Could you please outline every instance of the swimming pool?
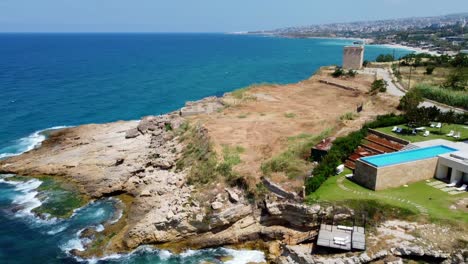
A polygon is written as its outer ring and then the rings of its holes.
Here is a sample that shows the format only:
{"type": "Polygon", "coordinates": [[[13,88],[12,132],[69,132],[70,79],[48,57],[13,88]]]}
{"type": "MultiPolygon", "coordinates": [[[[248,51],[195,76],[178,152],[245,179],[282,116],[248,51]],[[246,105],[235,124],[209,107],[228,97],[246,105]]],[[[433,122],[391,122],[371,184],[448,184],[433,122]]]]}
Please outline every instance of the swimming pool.
{"type": "Polygon", "coordinates": [[[459,150],[442,145],[438,145],[434,146],[405,151],[396,152],[392,153],[378,155],[369,157],[361,158],[361,160],[372,165],[376,167],[381,167],[403,163],[431,158],[435,157],[439,155],[457,151],[459,150]]]}

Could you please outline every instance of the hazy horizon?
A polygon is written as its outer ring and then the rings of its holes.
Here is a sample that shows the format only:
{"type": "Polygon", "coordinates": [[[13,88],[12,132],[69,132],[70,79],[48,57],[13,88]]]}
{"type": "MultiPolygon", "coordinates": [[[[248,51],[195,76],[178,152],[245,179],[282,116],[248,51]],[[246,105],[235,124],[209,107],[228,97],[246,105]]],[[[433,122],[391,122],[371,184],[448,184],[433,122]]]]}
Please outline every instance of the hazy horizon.
{"type": "Polygon", "coordinates": [[[51,33],[98,33],[102,32],[113,33],[213,33],[262,30],[318,24],[339,23],[418,17],[437,16],[464,12],[468,11],[468,2],[464,0],[448,0],[440,5],[440,1],[430,0],[370,0],[313,2],[308,0],[297,0],[293,3],[276,0],[258,0],[253,2],[246,0],[240,0],[233,2],[221,2],[217,0],[202,0],[195,2],[184,0],[176,0],[169,2],[157,2],[153,0],[141,0],[137,3],[126,0],[103,0],[99,1],[87,0],[76,1],[72,0],[44,0],[40,1],[24,0],[2,0],[0,4],[0,32],[51,33]]]}

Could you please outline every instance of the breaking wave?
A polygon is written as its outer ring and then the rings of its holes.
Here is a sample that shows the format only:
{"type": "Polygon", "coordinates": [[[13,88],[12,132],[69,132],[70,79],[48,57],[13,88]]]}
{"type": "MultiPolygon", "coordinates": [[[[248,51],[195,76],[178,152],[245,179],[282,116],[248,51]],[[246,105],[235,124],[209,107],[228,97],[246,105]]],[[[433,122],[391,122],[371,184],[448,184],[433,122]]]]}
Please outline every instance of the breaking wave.
{"type": "Polygon", "coordinates": [[[55,126],[47,129],[39,130],[25,137],[19,139],[15,141],[13,145],[0,149],[0,159],[19,155],[26,152],[31,150],[40,146],[43,141],[47,138],[47,132],[62,129],[70,126],[55,126]]]}

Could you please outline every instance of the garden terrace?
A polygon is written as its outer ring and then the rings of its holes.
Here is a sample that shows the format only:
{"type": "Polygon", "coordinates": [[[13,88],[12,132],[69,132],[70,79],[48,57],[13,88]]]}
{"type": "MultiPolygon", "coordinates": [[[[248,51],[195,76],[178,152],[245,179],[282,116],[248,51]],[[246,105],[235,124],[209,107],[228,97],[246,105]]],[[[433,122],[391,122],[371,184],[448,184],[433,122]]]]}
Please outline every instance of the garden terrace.
{"type": "Polygon", "coordinates": [[[373,132],[373,130],[369,130],[369,134],[361,141],[361,145],[357,148],[353,154],[351,154],[345,162],[345,166],[350,169],[355,170],[355,162],[359,159],[363,157],[373,156],[379,154],[390,153],[404,149],[405,145],[386,138],[384,135],[378,135],[373,132]]]}
{"type": "MultiPolygon", "coordinates": [[[[441,128],[426,126],[425,129],[431,133],[426,137],[422,134],[425,132],[419,132],[415,135],[409,134],[404,134],[392,132],[393,126],[384,127],[378,128],[376,130],[383,133],[406,140],[412,142],[418,142],[430,140],[435,139],[443,139],[456,142],[457,141],[468,141],[468,126],[459,124],[442,124],[441,128]],[[458,139],[453,137],[447,136],[451,131],[460,132],[460,138],[458,139]]],[[[398,127],[408,130],[414,129],[406,125],[399,125],[398,127]]]]}
{"type": "Polygon", "coordinates": [[[323,202],[341,204],[346,204],[352,206],[357,204],[363,205],[371,200],[377,202],[382,205],[400,208],[399,213],[397,210],[382,212],[391,214],[396,213],[397,215],[389,215],[386,217],[409,218],[423,218],[427,217],[433,221],[468,223],[468,208],[458,205],[460,201],[468,199],[468,192],[453,195],[431,186],[432,182],[437,180],[422,181],[410,184],[406,187],[401,187],[384,190],[376,192],[365,188],[345,177],[345,175],[352,173],[348,168],[343,173],[337,176],[333,176],[328,178],[317,191],[309,195],[314,201],[318,199],[319,202],[323,202]]]}

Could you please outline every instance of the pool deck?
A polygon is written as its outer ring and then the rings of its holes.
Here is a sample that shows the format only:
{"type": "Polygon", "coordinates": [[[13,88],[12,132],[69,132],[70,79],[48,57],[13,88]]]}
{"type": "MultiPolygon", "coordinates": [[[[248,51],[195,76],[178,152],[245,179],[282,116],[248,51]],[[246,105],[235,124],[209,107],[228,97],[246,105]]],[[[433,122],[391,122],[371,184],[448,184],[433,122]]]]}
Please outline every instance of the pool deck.
{"type": "Polygon", "coordinates": [[[395,165],[403,163],[412,162],[420,160],[428,159],[433,158],[445,154],[458,151],[458,149],[444,145],[434,145],[432,146],[420,147],[413,149],[390,153],[383,154],[362,158],[360,159],[364,162],[376,167],[382,167],[395,165]]]}
{"type": "Polygon", "coordinates": [[[331,225],[321,224],[319,233],[317,241],[317,245],[325,247],[334,248],[349,251],[354,249],[357,250],[365,250],[365,229],[362,227],[353,226],[355,227],[337,226],[331,225]]]}

